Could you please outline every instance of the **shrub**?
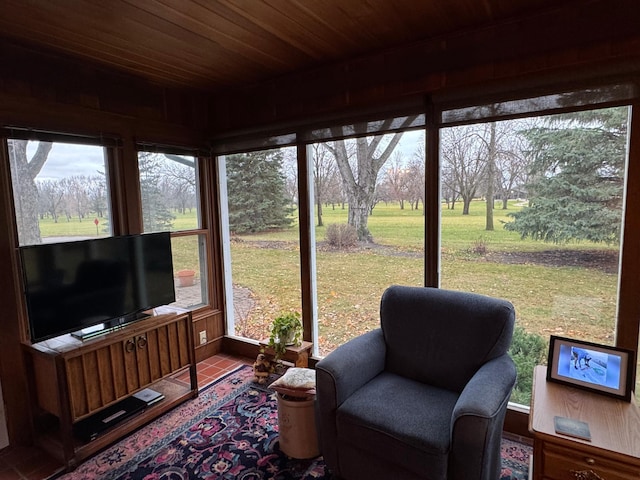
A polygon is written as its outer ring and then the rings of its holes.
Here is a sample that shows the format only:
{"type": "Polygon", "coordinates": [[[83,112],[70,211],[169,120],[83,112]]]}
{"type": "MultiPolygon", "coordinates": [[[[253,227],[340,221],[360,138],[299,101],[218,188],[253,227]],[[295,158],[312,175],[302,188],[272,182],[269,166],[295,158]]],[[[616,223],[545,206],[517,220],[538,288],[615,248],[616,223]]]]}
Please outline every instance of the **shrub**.
{"type": "Polygon", "coordinates": [[[510,399],[513,402],[525,405],[529,405],[531,396],[534,366],[546,363],[546,359],[548,350],[548,346],[544,338],[538,334],[528,333],[522,327],[516,326],[514,332],[512,343],[509,352],[516,365],[517,371],[517,380],[510,399]]]}
{"type": "Polygon", "coordinates": [[[331,224],[327,226],[326,233],[326,239],[330,245],[339,248],[352,247],[356,245],[358,237],[355,227],[348,224],[331,224]]]}
{"type": "Polygon", "coordinates": [[[471,250],[472,253],[479,255],[486,255],[488,251],[487,242],[484,238],[480,237],[472,243],[471,250]]]}

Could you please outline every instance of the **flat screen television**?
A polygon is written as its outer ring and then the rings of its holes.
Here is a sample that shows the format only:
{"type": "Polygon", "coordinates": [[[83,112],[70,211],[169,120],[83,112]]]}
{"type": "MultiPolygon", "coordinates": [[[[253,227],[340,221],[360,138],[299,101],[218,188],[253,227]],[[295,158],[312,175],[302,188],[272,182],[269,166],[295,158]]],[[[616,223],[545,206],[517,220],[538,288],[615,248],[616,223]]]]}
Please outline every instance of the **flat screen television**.
{"type": "Polygon", "coordinates": [[[166,232],[121,236],[61,243],[31,245],[20,248],[25,295],[31,341],[34,343],[69,333],[81,338],[101,333],[141,318],[141,312],[174,302],[175,296],[170,234],[166,232]]]}

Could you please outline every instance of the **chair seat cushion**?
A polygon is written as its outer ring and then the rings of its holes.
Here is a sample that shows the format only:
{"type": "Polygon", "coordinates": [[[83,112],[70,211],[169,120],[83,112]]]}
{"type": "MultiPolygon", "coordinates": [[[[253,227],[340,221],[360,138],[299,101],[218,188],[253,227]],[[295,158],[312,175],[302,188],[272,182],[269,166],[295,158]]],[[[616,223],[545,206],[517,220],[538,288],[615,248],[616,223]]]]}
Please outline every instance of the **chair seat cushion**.
{"type": "Polygon", "coordinates": [[[447,460],[450,446],[451,418],[458,394],[414,381],[388,372],[383,372],[355,392],[339,407],[337,413],[338,443],[347,445],[371,452],[378,452],[392,462],[397,463],[409,470],[420,473],[428,478],[446,478],[447,460]]]}

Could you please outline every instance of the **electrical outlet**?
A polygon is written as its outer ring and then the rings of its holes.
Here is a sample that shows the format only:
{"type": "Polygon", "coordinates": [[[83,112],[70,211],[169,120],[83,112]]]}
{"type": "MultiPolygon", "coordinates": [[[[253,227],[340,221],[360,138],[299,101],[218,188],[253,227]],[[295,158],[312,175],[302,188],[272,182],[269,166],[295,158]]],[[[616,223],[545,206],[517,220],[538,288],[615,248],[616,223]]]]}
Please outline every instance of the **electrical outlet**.
{"type": "Polygon", "coordinates": [[[207,343],[207,338],[206,331],[200,331],[199,334],[200,345],[203,345],[207,343]]]}

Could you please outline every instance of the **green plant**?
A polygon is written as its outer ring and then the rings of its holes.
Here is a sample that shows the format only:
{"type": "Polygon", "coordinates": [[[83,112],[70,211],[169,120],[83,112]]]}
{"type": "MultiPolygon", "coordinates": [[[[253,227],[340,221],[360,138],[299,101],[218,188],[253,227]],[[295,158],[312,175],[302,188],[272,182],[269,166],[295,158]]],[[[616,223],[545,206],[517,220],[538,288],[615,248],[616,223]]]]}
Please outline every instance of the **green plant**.
{"type": "Polygon", "coordinates": [[[295,345],[297,346],[301,344],[302,332],[303,328],[299,313],[295,312],[288,312],[280,315],[273,320],[270,331],[269,346],[274,349],[276,361],[285,354],[287,345],[295,345]]]}
{"type": "Polygon", "coordinates": [[[542,336],[534,333],[528,333],[521,326],[516,326],[514,331],[512,343],[509,352],[516,365],[517,373],[517,382],[512,392],[511,401],[517,403],[525,405],[529,405],[531,397],[533,374],[534,366],[546,363],[546,357],[548,350],[548,344],[542,336]]]}

